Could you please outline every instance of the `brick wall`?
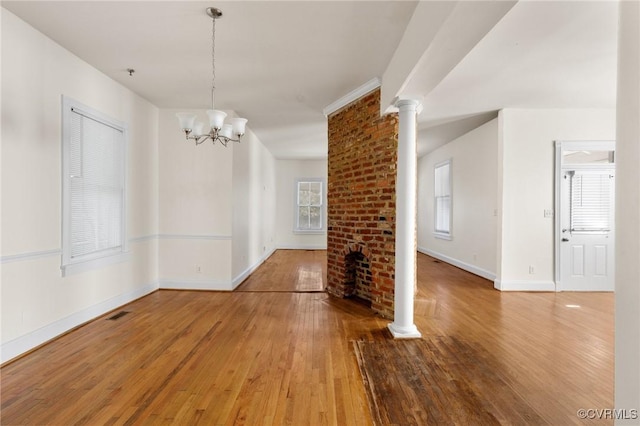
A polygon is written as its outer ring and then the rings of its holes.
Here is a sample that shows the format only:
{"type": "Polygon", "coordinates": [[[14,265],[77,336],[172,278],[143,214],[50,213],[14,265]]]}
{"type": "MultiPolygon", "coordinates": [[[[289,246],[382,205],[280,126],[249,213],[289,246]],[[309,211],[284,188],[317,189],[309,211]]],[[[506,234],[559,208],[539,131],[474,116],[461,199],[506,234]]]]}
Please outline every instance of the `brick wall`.
{"type": "Polygon", "coordinates": [[[398,127],[397,113],[380,116],[380,90],[376,89],[328,117],[328,197],[327,290],[330,294],[340,297],[350,296],[354,291],[347,286],[349,279],[345,259],[351,252],[360,252],[369,260],[370,276],[370,298],[372,310],[387,318],[393,318],[395,258],[395,197],[398,127]]]}

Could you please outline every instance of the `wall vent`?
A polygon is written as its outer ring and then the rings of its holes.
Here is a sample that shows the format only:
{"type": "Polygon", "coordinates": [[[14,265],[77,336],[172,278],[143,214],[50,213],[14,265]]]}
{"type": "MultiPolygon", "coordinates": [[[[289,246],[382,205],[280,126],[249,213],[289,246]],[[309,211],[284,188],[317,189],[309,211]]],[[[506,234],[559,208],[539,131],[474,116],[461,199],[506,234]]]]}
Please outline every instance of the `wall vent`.
{"type": "Polygon", "coordinates": [[[116,320],[130,313],[129,311],[120,311],[120,312],[108,318],[108,320],[116,320]]]}

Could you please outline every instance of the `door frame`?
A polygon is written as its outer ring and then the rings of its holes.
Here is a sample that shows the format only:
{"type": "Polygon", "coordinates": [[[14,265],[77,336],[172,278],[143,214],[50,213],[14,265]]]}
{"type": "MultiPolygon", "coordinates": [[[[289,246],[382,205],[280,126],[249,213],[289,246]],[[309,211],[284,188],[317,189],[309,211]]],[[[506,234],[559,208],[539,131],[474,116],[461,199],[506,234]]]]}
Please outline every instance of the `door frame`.
{"type": "MultiPolygon", "coordinates": [[[[563,167],[562,158],[563,151],[595,150],[606,151],[615,151],[615,141],[611,140],[595,140],[591,141],[587,140],[555,140],[555,173],[554,182],[555,197],[554,220],[554,260],[555,284],[556,292],[563,291],[561,279],[561,270],[562,266],[561,257],[561,249],[560,245],[562,236],[561,225],[563,211],[562,210],[562,179],[563,169],[570,167],[563,167]]],[[[576,165],[571,165],[571,168],[584,168],[584,166],[576,165]]],[[[615,156],[612,165],[615,169],[615,156]]]]}

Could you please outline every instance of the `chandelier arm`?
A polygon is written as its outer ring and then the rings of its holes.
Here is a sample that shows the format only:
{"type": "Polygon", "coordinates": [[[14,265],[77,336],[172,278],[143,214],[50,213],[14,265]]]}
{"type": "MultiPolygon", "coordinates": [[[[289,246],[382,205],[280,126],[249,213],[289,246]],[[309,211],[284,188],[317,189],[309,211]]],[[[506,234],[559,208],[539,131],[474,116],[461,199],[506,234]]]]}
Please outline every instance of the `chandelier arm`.
{"type": "Polygon", "coordinates": [[[238,139],[235,139],[224,136],[219,136],[217,139],[226,147],[229,142],[234,142],[238,143],[241,142],[241,137],[239,134],[238,139]]]}
{"type": "Polygon", "coordinates": [[[208,135],[187,135],[186,139],[187,141],[191,140],[195,141],[196,145],[199,145],[211,137],[208,135]]]}

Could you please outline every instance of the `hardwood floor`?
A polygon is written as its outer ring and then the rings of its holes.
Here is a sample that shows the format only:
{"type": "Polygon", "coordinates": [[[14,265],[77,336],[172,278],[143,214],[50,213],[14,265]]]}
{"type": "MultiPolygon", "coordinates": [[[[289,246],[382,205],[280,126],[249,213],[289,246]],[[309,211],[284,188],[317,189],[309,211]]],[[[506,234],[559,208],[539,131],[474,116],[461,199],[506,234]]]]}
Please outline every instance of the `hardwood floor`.
{"type": "MultiPolygon", "coordinates": [[[[331,297],[322,292],[326,256],[322,251],[278,251],[234,292],[158,291],[120,309],[129,313],[111,321],[112,312],[1,368],[2,389],[0,423],[4,425],[23,424],[83,425],[130,424],[371,425],[372,420],[353,347],[353,341],[385,339],[387,320],[374,316],[360,304],[331,297]]],[[[449,336],[493,355],[512,388],[543,420],[553,425],[578,423],[577,408],[611,408],[613,403],[613,293],[499,293],[489,282],[423,255],[418,256],[419,290],[416,301],[416,324],[425,337],[449,336]]],[[[400,402],[403,395],[389,395],[400,402]]],[[[490,396],[492,388],[480,390],[490,396]]]]}
{"type": "MultiPolygon", "coordinates": [[[[497,292],[490,282],[424,255],[418,255],[418,294],[416,298],[416,324],[424,336],[451,336],[487,351],[500,363],[502,369],[509,374],[511,390],[527,400],[530,406],[550,425],[584,424],[584,420],[577,418],[578,409],[613,409],[614,346],[614,294],[573,292],[551,293],[525,292],[497,292]]],[[[613,424],[611,419],[588,424],[613,424]]]]}
{"type": "Polygon", "coordinates": [[[302,292],[323,291],[326,286],[326,250],[279,250],[239,286],[235,291],[252,291],[267,292],[271,291],[294,292],[302,292]]]}

